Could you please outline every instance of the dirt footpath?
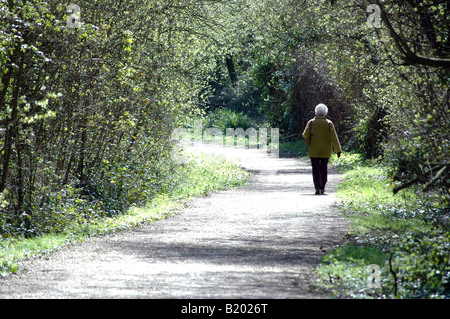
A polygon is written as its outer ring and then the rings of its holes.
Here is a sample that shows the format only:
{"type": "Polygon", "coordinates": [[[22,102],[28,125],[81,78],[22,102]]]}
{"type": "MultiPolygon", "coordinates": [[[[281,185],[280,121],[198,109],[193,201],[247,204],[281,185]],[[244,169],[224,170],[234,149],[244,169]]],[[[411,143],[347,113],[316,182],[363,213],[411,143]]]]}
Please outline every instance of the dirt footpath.
{"type": "Polygon", "coordinates": [[[193,200],[190,205],[169,219],[146,225],[138,229],[91,239],[36,260],[22,262],[19,273],[0,280],[0,298],[281,298],[326,298],[327,296],[310,292],[310,284],[314,277],[312,271],[325,251],[330,249],[341,240],[347,229],[347,225],[332,206],[336,201],[334,194],[339,175],[331,171],[326,195],[314,196],[310,164],[307,159],[292,159],[269,157],[255,150],[234,149],[204,145],[199,147],[206,152],[223,153],[230,159],[238,162],[253,173],[248,184],[241,188],[215,193],[209,196],[193,200]]]}

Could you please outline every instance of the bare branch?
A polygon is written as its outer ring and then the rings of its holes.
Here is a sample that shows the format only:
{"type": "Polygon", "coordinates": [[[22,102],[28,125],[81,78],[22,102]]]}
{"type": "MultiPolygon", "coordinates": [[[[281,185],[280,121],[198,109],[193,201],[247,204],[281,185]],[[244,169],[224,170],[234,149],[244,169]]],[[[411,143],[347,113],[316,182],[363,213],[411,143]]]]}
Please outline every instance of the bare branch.
{"type": "Polygon", "coordinates": [[[405,61],[404,65],[410,65],[417,64],[429,66],[434,67],[439,67],[450,68],[450,59],[446,58],[424,57],[426,56],[419,55],[413,52],[403,37],[398,34],[393,27],[380,1],[377,1],[377,3],[380,7],[381,17],[384,23],[385,23],[401,54],[401,58],[405,61]]]}

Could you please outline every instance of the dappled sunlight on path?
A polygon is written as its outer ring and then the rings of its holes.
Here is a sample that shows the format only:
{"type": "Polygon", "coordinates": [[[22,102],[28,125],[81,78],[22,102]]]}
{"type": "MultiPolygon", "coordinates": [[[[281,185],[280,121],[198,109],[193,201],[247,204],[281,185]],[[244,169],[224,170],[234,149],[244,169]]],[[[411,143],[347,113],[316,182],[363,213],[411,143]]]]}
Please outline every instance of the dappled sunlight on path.
{"type": "Polygon", "coordinates": [[[0,298],[27,298],[320,298],[325,296],[310,291],[310,284],[314,277],[313,271],[324,251],[331,248],[341,240],[347,229],[346,223],[341,219],[333,205],[337,202],[333,192],[341,176],[330,170],[327,195],[314,196],[310,165],[307,159],[277,158],[255,150],[229,148],[210,144],[198,144],[190,147],[198,151],[224,155],[253,173],[247,185],[236,189],[214,193],[209,196],[193,200],[188,206],[171,218],[143,226],[139,229],[92,239],[33,262],[26,263],[27,270],[1,281],[0,298]]]}

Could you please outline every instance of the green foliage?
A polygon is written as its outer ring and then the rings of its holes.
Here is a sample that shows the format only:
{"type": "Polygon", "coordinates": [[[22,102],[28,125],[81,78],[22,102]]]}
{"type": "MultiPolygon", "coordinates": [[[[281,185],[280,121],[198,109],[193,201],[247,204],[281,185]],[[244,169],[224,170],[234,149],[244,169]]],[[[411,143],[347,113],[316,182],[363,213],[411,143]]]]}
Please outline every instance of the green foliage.
{"type": "Polygon", "coordinates": [[[205,128],[212,128],[210,127],[218,128],[225,134],[227,128],[241,128],[245,130],[252,127],[256,129],[255,125],[256,123],[247,115],[243,113],[238,113],[234,111],[227,109],[222,108],[209,113],[205,118],[205,128]]]}
{"type": "Polygon", "coordinates": [[[384,253],[381,250],[378,246],[369,244],[363,245],[357,245],[352,243],[348,243],[348,244],[338,247],[323,257],[323,263],[328,264],[334,261],[347,262],[351,262],[357,260],[362,260],[367,266],[371,264],[376,264],[382,267],[387,260],[388,260],[388,256],[384,253]]]}
{"type": "Polygon", "coordinates": [[[438,299],[449,298],[450,294],[449,237],[449,232],[436,230],[429,232],[405,233],[390,239],[389,243],[379,246],[380,238],[377,245],[365,243],[348,243],[335,249],[324,256],[321,264],[317,270],[318,278],[315,284],[315,289],[329,289],[338,297],[369,298],[415,298],[438,299]],[[380,266],[380,287],[368,287],[367,280],[372,274],[366,267],[374,264],[380,266]]]}
{"type": "Polygon", "coordinates": [[[215,28],[203,24],[205,18],[213,14],[219,19],[221,12],[212,4],[206,8],[201,1],[177,1],[179,5],[167,6],[157,1],[134,0],[120,3],[108,0],[76,2],[81,10],[80,24],[73,28],[69,27],[67,5],[56,1],[2,1],[0,36],[0,104],[0,203],[2,212],[0,219],[0,235],[4,237],[21,235],[34,236],[49,232],[60,232],[73,224],[78,225],[100,217],[120,214],[133,204],[139,204],[170,188],[177,168],[171,161],[171,132],[195,106],[204,84],[203,80],[213,65],[215,51],[221,51],[220,44],[212,39],[215,28]]]}
{"type": "Polygon", "coordinates": [[[340,200],[340,208],[344,217],[350,221],[351,229],[348,242],[326,254],[318,271],[319,278],[316,289],[331,289],[338,297],[375,298],[449,298],[449,286],[450,266],[448,258],[449,252],[448,211],[428,207],[423,204],[428,202],[411,190],[404,190],[402,194],[392,195],[392,182],[387,176],[388,170],[375,161],[364,160],[356,154],[344,154],[333,162],[344,172],[345,181],[337,187],[340,200]],[[380,265],[381,287],[376,289],[367,287],[367,267],[370,263],[380,265]]]}
{"type": "Polygon", "coordinates": [[[18,267],[17,263],[18,261],[51,252],[67,242],[67,237],[60,235],[48,234],[46,235],[32,239],[12,238],[4,239],[0,239],[0,277],[8,275],[17,271],[18,267]]]}
{"type": "Polygon", "coordinates": [[[393,245],[395,253],[392,263],[393,272],[397,275],[389,281],[391,285],[396,285],[396,289],[392,291],[392,297],[421,298],[450,298],[450,231],[436,229],[431,232],[425,232],[407,233],[400,237],[393,245]]]}
{"type": "Polygon", "coordinates": [[[341,154],[341,157],[332,157],[331,160],[332,165],[336,167],[340,170],[344,172],[350,171],[350,170],[361,166],[361,163],[365,163],[366,165],[371,162],[369,161],[364,161],[364,157],[363,154],[355,152],[345,152],[341,154]]]}
{"type": "Polygon", "coordinates": [[[334,159],[333,164],[344,171],[344,181],[338,185],[338,196],[342,201],[341,208],[359,231],[369,231],[377,229],[417,230],[427,226],[428,224],[445,225],[448,213],[442,202],[427,198],[410,189],[394,195],[392,191],[395,185],[390,175],[390,169],[381,162],[373,160],[371,161],[363,160],[360,155],[343,153],[340,159],[334,159]]]}
{"type": "Polygon", "coordinates": [[[281,142],[280,145],[280,152],[285,154],[289,154],[291,156],[299,157],[303,157],[307,155],[307,146],[304,140],[300,138],[300,140],[289,141],[281,142]]]}
{"type": "Polygon", "coordinates": [[[227,189],[244,185],[249,175],[246,171],[227,161],[222,157],[202,154],[198,155],[192,153],[189,156],[193,159],[184,165],[180,171],[180,175],[177,179],[178,181],[175,190],[172,195],[174,199],[195,196],[203,196],[213,191],[227,189]]]}
{"type": "Polygon", "coordinates": [[[153,197],[147,203],[130,207],[120,215],[110,216],[106,214],[101,214],[102,209],[94,206],[88,202],[80,202],[73,199],[73,195],[69,194],[67,199],[61,198],[60,202],[68,206],[57,213],[46,213],[42,218],[49,218],[38,227],[41,233],[48,227],[48,233],[30,238],[14,237],[0,238],[0,276],[5,276],[18,270],[18,261],[42,255],[57,249],[66,244],[82,240],[86,237],[105,234],[118,231],[132,227],[136,227],[144,223],[153,222],[167,217],[183,207],[185,203],[195,197],[204,196],[213,191],[228,189],[244,185],[247,181],[249,174],[242,168],[227,161],[222,157],[202,154],[200,155],[192,153],[189,161],[180,167],[172,181],[166,185],[166,189],[153,197]]]}
{"type": "MultiPolygon", "coordinates": [[[[344,155],[333,162],[346,170],[347,182],[340,186],[343,211],[363,233],[403,234],[409,230],[416,234],[435,234],[424,238],[424,245],[434,237],[446,238],[430,230],[448,228],[449,186],[449,108],[448,44],[449,8],[440,0],[428,0],[416,3],[397,1],[379,1],[383,19],[381,28],[370,28],[366,8],[372,1],[217,0],[176,0],[169,4],[156,1],[79,0],[81,24],[74,28],[69,27],[67,5],[56,0],[0,1],[0,186],[0,235],[4,238],[40,236],[50,232],[62,233],[68,229],[88,229],[91,222],[104,218],[117,217],[131,207],[168,193],[177,185],[182,168],[172,163],[170,133],[200,107],[207,111],[208,127],[257,127],[248,116],[256,116],[288,136],[301,134],[317,102],[329,105],[329,117],[334,122],[344,148],[361,152],[364,159],[382,159],[383,169],[359,161],[358,155],[344,155]]],[[[447,293],[435,287],[436,277],[430,277],[430,289],[419,269],[403,278],[416,283],[401,293],[431,297],[447,293]]],[[[281,149],[304,155],[302,140],[284,143],[281,149]]],[[[417,269],[440,268],[434,262],[417,269]]],[[[400,259],[406,265],[413,261],[400,259]]]]}
{"type": "MultiPolygon", "coordinates": [[[[370,265],[376,265],[383,267],[388,260],[388,255],[381,250],[378,246],[369,244],[357,245],[353,243],[349,243],[334,249],[323,257],[320,265],[317,270],[318,278],[315,285],[315,289],[331,289],[336,297],[368,298],[372,298],[377,296],[377,291],[373,288],[368,286],[367,279],[370,274],[366,268],[370,265]]],[[[385,275],[384,271],[380,274],[385,275]]]]}

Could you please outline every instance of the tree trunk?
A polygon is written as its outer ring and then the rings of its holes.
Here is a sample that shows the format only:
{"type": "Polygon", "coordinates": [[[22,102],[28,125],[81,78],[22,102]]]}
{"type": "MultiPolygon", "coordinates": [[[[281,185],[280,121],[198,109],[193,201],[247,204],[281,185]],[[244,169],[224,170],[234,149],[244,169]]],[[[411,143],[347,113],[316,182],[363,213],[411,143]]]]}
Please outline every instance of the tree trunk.
{"type": "Polygon", "coordinates": [[[231,82],[233,83],[237,82],[238,79],[236,74],[235,69],[234,63],[231,55],[229,54],[227,54],[225,59],[227,67],[231,82]]]}
{"type": "Polygon", "coordinates": [[[17,134],[18,105],[22,82],[23,75],[24,63],[19,50],[19,66],[14,83],[12,95],[11,108],[11,115],[9,121],[6,118],[6,129],[4,150],[4,154],[2,171],[2,175],[0,181],[0,193],[4,191],[9,173],[9,169],[12,151],[12,144],[14,143],[14,139],[17,134]]]}

